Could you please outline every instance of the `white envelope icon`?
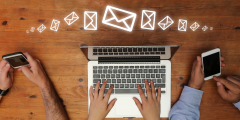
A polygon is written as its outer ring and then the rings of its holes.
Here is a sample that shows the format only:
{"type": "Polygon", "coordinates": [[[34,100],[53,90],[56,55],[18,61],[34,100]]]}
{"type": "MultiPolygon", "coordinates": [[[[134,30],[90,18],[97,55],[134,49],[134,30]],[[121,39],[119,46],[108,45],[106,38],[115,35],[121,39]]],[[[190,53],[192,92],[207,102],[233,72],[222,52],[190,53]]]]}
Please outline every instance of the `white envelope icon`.
{"type": "Polygon", "coordinates": [[[136,16],[136,14],[131,12],[127,11],[117,8],[111,6],[107,6],[106,8],[102,22],[103,24],[110,25],[110,26],[118,28],[124,30],[131,32],[133,28],[135,22],[136,16]],[[116,11],[126,14],[126,17],[125,17],[121,19],[117,18],[114,12],[113,11],[113,10],[116,11]],[[130,19],[132,19],[131,22],[131,23],[129,26],[126,21],[130,19]],[[106,17],[109,12],[110,12],[110,16],[111,16],[110,18],[106,19],[106,17]],[[116,22],[120,24],[124,24],[122,25],[117,25],[110,22],[116,22]]]}
{"type": "Polygon", "coordinates": [[[70,25],[74,22],[79,19],[79,18],[75,12],[73,12],[66,17],[64,19],[68,25],[70,25]]]}
{"type": "Polygon", "coordinates": [[[84,14],[84,29],[87,30],[97,30],[97,12],[85,11],[84,14]],[[86,22],[87,20],[91,22],[87,23],[86,22]]]}
{"type": "Polygon", "coordinates": [[[179,19],[178,28],[179,31],[186,31],[187,29],[187,20],[179,19]]]}
{"type": "Polygon", "coordinates": [[[168,16],[165,17],[165,18],[161,20],[158,24],[163,30],[167,29],[168,27],[174,23],[174,21],[168,16]]]}
{"type": "Polygon", "coordinates": [[[154,30],[155,24],[155,20],[156,12],[154,11],[143,10],[142,13],[141,24],[141,28],[144,29],[154,30]],[[147,17],[147,21],[144,23],[143,19],[145,18],[143,17],[147,17]]]}
{"type": "Polygon", "coordinates": [[[197,29],[200,25],[196,22],[194,23],[189,27],[194,31],[197,30],[197,29]]]}
{"type": "Polygon", "coordinates": [[[53,19],[50,29],[50,30],[57,31],[58,31],[59,25],[60,25],[60,21],[56,20],[53,19]]]}
{"type": "Polygon", "coordinates": [[[46,28],[43,24],[42,25],[37,28],[37,29],[40,33],[44,31],[46,28]]]}

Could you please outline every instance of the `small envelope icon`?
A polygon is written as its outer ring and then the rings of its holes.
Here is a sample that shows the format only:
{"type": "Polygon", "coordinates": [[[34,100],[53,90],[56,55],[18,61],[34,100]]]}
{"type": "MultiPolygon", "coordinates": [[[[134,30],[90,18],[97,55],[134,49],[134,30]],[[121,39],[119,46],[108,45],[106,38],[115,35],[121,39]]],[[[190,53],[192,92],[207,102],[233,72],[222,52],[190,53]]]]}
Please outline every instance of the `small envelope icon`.
{"type": "Polygon", "coordinates": [[[56,20],[53,19],[50,29],[50,30],[57,31],[58,31],[59,25],[60,25],[60,21],[56,20]]]}
{"type": "Polygon", "coordinates": [[[143,10],[142,12],[141,25],[142,30],[143,29],[147,29],[154,30],[155,24],[155,20],[156,12],[154,11],[143,10]],[[144,21],[144,17],[147,17],[147,21],[145,23],[144,21]]]}
{"type": "Polygon", "coordinates": [[[179,31],[186,31],[187,29],[187,20],[179,19],[178,28],[179,31]]]}
{"type": "Polygon", "coordinates": [[[42,25],[37,28],[37,29],[40,33],[44,31],[46,28],[43,24],[42,25]]]}
{"type": "Polygon", "coordinates": [[[97,30],[97,12],[85,11],[84,14],[84,29],[87,30],[97,30]],[[90,21],[88,24],[87,21],[90,21]]]}
{"type": "Polygon", "coordinates": [[[128,11],[117,8],[111,6],[107,6],[106,8],[102,22],[104,24],[114,27],[124,30],[131,32],[133,28],[135,22],[136,16],[136,14],[128,11]],[[117,18],[114,12],[112,11],[115,11],[119,13],[124,14],[125,17],[117,18]],[[110,12],[110,14],[111,17],[107,19],[106,18],[110,12]],[[126,20],[131,21],[131,22],[130,26],[126,21],[128,21],[126,20]]]}
{"type": "Polygon", "coordinates": [[[168,16],[165,17],[165,18],[161,20],[158,24],[163,30],[167,29],[168,27],[174,23],[174,21],[168,16]]]}
{"type": "Polygon", "coordinates": [[[196,22],[194,23],[189,27],[194,31],[197,30],[197,29],[200,25],[196,22]]]}
{"type": "Polygon", "coordinates": [[[75,12],[73,12],[66,17],[64,19],[68,25],[70,25],[75,22],[75,21],[79,19],[79,18],[75,12]]]}

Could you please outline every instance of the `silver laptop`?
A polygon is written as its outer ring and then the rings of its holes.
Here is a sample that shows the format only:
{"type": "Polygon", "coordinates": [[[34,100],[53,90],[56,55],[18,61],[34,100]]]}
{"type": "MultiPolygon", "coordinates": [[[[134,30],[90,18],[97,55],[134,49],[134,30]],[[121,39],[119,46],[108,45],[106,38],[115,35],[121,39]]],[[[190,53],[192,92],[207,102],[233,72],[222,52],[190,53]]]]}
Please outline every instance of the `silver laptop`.
{"type": "MultiPolygon", "coordinates": [[[[95,88],[97,81],[101,81],[102,84],[104,80],[108,80],[105,91],[105,94],[112,84],[114,87],[113,91],[109,100],[109,103],[112,99],[117,98],[115,105],[106,117],[109,118],[116,118],[131,117],[142,118],[141,114],[134,102],[132,98],[135,97],[141,101],[140,97],[138,93],[137,85],[140,84],[144,92],[146,92],[144,81],[145,79],[152,80],[155,84],[156,91],[159,85],[162,89],[161,90],[161,112],[160,117],[168,117],[170,112],[171,104],[171,64],[170,60],[176,52],[178,50],[179,46],[170,45],[172,46],[82,46],[80,47],[85,56],[89,60],[88,65],[88,89],[91,85],[95,88]]],[[[90,99],[88,98],[89,101],[88,104],[90,107],[90,99]]]]}

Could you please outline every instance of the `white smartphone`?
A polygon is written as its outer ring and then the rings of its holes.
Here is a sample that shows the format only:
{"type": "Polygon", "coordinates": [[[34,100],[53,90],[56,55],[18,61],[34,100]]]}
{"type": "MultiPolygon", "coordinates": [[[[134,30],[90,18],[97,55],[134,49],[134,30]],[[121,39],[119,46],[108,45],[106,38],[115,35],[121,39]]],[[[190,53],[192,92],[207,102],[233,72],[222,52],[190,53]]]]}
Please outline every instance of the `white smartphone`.
{"type": "Polygon", "coordinates": [[[208,80],[213,78],[213,76],[220,76],[221,74],[221,57],[220,50],[221,49],[218,48],[202,53],[202,65],[204,72],[204,80],[208,80]]]}
{"type": "Polygon", "coordinates": [[[15,52],[17,53],[6,54],[8,55],[3,55],[2,58],[14,68],[14,69],[19,68],[22,66],[26,66],[29,65],[29,61],[28,63],[27,58],[22,52],[15,52]]]}

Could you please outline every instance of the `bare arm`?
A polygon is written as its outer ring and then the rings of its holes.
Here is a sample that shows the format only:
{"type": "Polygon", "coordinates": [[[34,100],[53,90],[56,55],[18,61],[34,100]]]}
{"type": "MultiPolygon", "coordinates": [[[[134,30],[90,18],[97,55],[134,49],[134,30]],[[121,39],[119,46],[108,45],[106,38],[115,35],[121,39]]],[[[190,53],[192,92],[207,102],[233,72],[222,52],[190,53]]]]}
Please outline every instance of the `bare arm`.
{"type": "Polygon", "coordinates": [[[2,96],[0,96],[0,101],[1,103],[2,96]]]}
{"type": "Polygon", "coordinates": [[[49,120],[68,120],[68,117],[66,112],[64,108],[63,107],[62,103],[61,103],[57,93],[55,89],[54,88],[53,84],[49,81],[43,88],[40,88],[40,90],[42,94],[44,102],[46,114],[46,118],[49,120]]]}
{"type": "Polygon", "coordinates": [[[18,70],[21,71],[26,75],[26,76],[29,80],[38,85],[42,94],[44,102],[46,114],[46,119],[49,120],[67,120],[69,119],[65,110],[62,105],[55,89],[52,83],[48,77],[41,64],[39,60],[35,59],[33,59],[28,53],[24,53],[27,58],[30,65],[29,67],[23,66],[18,70]]]}

